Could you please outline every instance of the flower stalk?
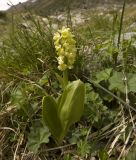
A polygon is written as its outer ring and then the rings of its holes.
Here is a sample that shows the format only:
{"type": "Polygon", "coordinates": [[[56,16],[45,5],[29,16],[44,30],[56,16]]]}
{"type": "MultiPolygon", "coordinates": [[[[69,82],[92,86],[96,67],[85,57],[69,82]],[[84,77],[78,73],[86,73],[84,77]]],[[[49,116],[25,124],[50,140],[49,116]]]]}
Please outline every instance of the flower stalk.
{"type": "Polygon", "coordinates": [[[68,84],[68,70],[67,69],[63,71],[63,79],[64,89],[68,84]]]}

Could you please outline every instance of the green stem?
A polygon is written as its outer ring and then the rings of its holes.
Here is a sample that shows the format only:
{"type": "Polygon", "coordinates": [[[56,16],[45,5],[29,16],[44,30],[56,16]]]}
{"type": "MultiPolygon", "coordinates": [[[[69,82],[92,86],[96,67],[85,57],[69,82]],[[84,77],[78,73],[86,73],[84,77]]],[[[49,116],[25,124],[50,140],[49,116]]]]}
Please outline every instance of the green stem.
{"type": "Polygon", "coordinates": [[[67,69],[63,71],[63,80],[64,88],[67,86],[68,82],[68,73],[67,69]]]}
{"type": "Polygon", "coordinates": [[[125,12],[126,0],[124,0],[122,11],[121,16],[119,29],[119,33],[118,40],[118,45],[117,43],[118,49],[120,47],[120,43],[122,30],[123,26],[124,12],[125,12]]]}

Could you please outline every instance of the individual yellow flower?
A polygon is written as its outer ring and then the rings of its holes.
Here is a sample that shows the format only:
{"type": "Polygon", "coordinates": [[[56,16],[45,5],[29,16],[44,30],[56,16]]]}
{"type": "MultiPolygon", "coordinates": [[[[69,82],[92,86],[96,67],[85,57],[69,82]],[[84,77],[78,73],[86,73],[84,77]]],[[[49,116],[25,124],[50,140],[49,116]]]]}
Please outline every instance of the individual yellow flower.
{"type": "Polygon", "coordinates": [[[53,40],[56,41],[60,39],[61,37],[59,33],[58,32],[54,34],[53,40]]]}
{"type": "Polygon", "coordinates": [[[67,65],[63,63],[59,65],[58,68],[59,70],[63,71],[67,69],[67,65]]]}
{"type": "Polygon", "coordinates": [[[60,56],[56,59],[58,60],[58,64],[60,64],[64,63],[64,57],[62,56],[60,56]]]}
{"type": "Polygon", "coordinates": [[[65,42],[63,45],[63,47],[68,48],[69,48],[69,43],[65,42]]]}
{"type": "Polygon", "coordinates": [[[56,52],[57,50],[59,52],[61,49],[61,45],[55,45],[56,52]]]}
{"type": "Polygon", "coordinates": [[[59,52],[59,55],[62,56],[65,54],[64,48],[61,48],[59,52]]]}
{"type": "Polygon", "coordinates": [[[61,31],[60,29],[60,31],[62,38],[66,38],[70,36],[69,32],[70,34],[70,28],[67,28],[63,27],[61,31]]]}

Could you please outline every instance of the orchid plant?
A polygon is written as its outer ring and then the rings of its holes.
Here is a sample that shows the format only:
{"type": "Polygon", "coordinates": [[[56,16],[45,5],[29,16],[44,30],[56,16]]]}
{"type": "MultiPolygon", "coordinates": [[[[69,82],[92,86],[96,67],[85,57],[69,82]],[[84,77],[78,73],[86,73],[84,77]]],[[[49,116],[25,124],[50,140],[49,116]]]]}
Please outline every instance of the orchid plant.
{"type": "Polygon", "coordinates": [[[76,59],[76,41],[74,40],[74,36],[70,30],[70,28],[63,27],[61,30],[59,30],[55,33],[53,38],[56,51],[57,55],[58,67],[59,70],[63,72],[63,81],[64,83],[63,88],[63,92],[60,97],[59,96],[56,100],[54,97],[50,96],[49,95],[44,97],[42,103],[42,109],[43,120],[44,122],[48,127],[53,137],[57,144],[60,144],[72,124],[73,124],[79,120],[83,112],[84,108],[85,87],[84,83],[80,80],[78,80],[71,82],[68,81],[68,70],[73,68],[74,67],[74,63],[76,59]]]}

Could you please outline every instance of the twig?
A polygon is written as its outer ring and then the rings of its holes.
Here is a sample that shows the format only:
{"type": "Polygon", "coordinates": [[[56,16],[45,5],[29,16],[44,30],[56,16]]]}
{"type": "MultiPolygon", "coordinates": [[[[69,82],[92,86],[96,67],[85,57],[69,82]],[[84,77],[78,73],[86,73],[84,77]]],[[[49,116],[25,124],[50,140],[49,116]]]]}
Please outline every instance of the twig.
{"type": "Polygon", "coordinates": [[[93,84],[99,88],[106,92],[112,96],[120,102],[126,106],[131,108],[132,110],[136,112],[136,109],[129,104],[126,104],[126,102],[120,98],[118,97],[114,94],[99,84],[95,82],[94,81],[89,79],[85,76],[83,76],[89,84],[93,84]]]}
{"type": "Polygon", "coordinates": [[[73,144],[70,144],[62,146],[51,148],[40,151],[39,153],[46,152],[50,152],[51,151],[63,149],[69,147],[76,145],[76,143],[71,143],[73,144]]]}

